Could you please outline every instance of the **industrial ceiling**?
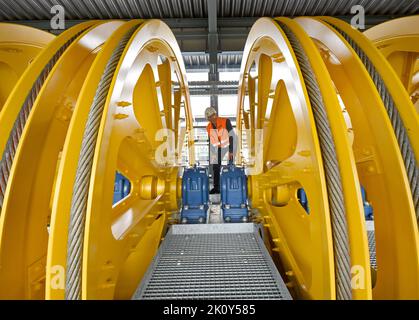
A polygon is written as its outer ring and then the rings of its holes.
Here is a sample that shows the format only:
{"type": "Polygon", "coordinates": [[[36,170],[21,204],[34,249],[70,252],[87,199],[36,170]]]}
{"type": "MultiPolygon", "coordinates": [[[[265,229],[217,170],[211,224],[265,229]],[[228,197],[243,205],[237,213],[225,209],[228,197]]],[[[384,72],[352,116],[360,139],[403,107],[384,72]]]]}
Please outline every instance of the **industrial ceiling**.
{"type": "MultiPolygon", "coordinates": [[[[0,0],[0,20],[30,25],[34,27],[46,30],[50,29],[51,7],[58,4],[65,8],[66,28],[85,20],[94,19],[113,19],[154,18],[163,19],[172,29],[178,41],[184,56],[186,68],[194,70],[199,69],[209,69],[211,52],[216,50],[218,69],[238,70],[241,62],[241,55],[247,35],[253,23],[258,17],[267,16],[333,15],[349,21],[351,17],[351,7],[357,4],[364,6],[366,17],[366,27],[376,24],[395,17],[415,14],[419,13],[419,1],[415,0],[279,0],[125,0],[22,0],[18,1],[0,0]],[[209,29],[209,21],[213,19],[213,31],[209,29]],[[210,30],[215,35],[211,41],[209,34],[210,30]],[[211,49],[210,41],[216,42],[211,49]]],[[[55,33],[61,32],[56,30],[50,30],[55,33]]]]}
{"type": "MultiPolygon", "coordinates": [[[[95,19],[115,19],[154,18],[161,19],[169,25],[177,39],[183,55],[186,68],[189,72],[203,70],[209,73],[209,81],[218,82],[218,71],[237,71],[240,67],[244,45],[248,34],[251,27],[258,17],[267,16],[273,17],[280,16],[325,15],[336,16],[349,22],[352,17],[351,6],[360,5],[364,7],[366,16],[366,28],[396,17],[417,14],[419,10],[419,0],[276,0],[116,0],[22,0],[18,1],[0,0],[0,21],[24,24],[57,33],[63,30],[50,30],[51,8],[55,5],[61,5],[65,10],[65,29],[86,20],[95,19]]],[[[223,90],[213,88],[213,92],[221,94],[230,93],[231,89],[223,90]]],[[[194,94],[206,94],[207,88],[201,88],[194,94]]],[[[211,102],[216,105],[216,101],[211,102]]]]}
{"type": "MultiPolygon", "coordinates": [[[[86,0],[22,0],[18,1],[0,0],[0,20],[38,20],[49,19],[51,5],[60,4],[66,8],[66,18],[73,20],[98,19],[117,19],[150,18],[169,19],[177,18],[181,19],[190,18],[208,18],[208,0],[86,0]]],[[[419,2],[415,0],[316,0],[282,0],[278,1],[272,0],[216,0],[217,8],[217,17],[226,18],[271,16],[328,15],[338,16],[351,14],[350,10],[352,6],[358,4],[364,6],[366,15],[408,15],[417,13],[419,9],[419,2]]]]}

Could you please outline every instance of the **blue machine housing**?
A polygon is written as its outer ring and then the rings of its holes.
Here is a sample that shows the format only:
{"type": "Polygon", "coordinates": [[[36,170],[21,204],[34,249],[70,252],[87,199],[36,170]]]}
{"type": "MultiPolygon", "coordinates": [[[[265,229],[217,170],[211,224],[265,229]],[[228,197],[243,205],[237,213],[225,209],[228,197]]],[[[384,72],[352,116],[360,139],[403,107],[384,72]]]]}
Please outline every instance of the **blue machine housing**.
{"type": "Polygon", "coordinates": [[[118,172],[116,172],[115,180],[114,185],[113,204],[115,204],[128,196],[131,190],[131,184],[129,180],[124,176],[118,172]]]}
{"type": "Polygon", "coordinates": [[[365,188],[361,185],[361,191],[363,203],[365,219],[368,220],[373,220],[373,208],[369,202],[368,202],[365,188]]]}
{"type": "MultiPolygon", "coordinates": [[[[366,220],[373,220],[373,208],[369,202],[368,202],[365,188],[361,185],[361,192],[362,198],[365,217],[366,220]]],[[[307,212],[308,213],[310,212],[309,205],[306,193],[305,193],[304,189],[301,188],[297,190],[297,196],[300,203],[307,212]]]]}
{"type": "Polygon", "coordinates": [[[309,205],[308,203],[308,199],[304,189],[302,188],[301,188],[297,190],[297,197],[300,203],[307,213],[310,213],[309,205]]]}
{"type": "Polygon", "coordinates": [[[181,223],[206,223],[207,219],[209,196],[209,181],[207,171],[205,168],[199,167],[195,167],[191,168],[186,168],[183,174],[182,183],[182,204],[180,220],[181,223]]]}
{"type": "Polygon", "coordinates": [[[224,222],[248,222],[247,191],[247,178],[244,169],[233,165],[229,165],[222,168],[220,180],[221,184],[221,199],[223,216],[224,222]]]}

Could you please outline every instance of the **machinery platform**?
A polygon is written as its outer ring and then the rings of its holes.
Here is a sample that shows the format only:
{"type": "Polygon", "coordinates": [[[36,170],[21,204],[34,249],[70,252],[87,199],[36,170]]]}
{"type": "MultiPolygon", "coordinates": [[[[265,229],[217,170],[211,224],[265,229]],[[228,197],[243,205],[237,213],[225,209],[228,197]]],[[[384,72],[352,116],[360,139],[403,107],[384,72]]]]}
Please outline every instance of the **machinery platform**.
{"type": "Polygon", "coordinates": [[[223,223],[223,221],[221,213],[220,194],[213,194],[208,196],[210,200],[209,207],[209,216],[208,223],[213,224],[223,223]]]}
{"type": "Polygon", "coordinates": [[[376,254],[376,250],[375,233],[374,222],[372,221],[366,221],[367,234],[368,242],[370,257],[370,263],[372,268],[376,270],[377,269],[376,254]]]}
{"type": "Polygon", "coordinates": [[[258,226],[253,223],[232,223],[230,224],[173,225],[168,232],[159,250],[134,295],[132,299],[259,299],[288,300],[292,298],[269,254],[260,235],[258,226]]]}

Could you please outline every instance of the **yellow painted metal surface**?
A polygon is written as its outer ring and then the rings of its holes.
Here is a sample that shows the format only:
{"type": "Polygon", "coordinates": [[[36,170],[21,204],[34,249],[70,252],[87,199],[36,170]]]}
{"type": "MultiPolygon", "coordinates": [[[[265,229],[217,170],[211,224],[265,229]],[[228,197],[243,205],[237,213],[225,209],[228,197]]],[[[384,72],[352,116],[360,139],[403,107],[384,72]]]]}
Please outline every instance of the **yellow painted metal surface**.
{"type": "MultiPolygon", "coordinates": [[[[250,112],[250,118],[255,118],[255,129],[263,129],[263,161],[264,173],[252,177],[252,202],[257,198],[257,208],[266,213],[265,217],[280,256],[285,265],[292,289],[301,297],[331,299],[335,298],[335,280],[332,244],[332,239],[322,240],[322,237],[331,237],[330,217],[322,161],[315,127],[304,83],[293,52],[279,26],[269,19],[260,19],[251,30],[245,49],[241,75],[238,115],[237,123],[242,124],[242,115],[250,112]],[[298,201],[296,193],[298,188],[303,188],[307,194],[310,205],[310,214],[306,214],[298,201]],[[248,71],[255,60],[256,70],[255,75],[248,71]],[[319,248],[326,240],[329,247],[325,250],[319,248]],[[245,86],[249,86],[248,97],[244,97],[245,86]],[[256,79],[256,89],[252,89],[252,80],[256,79]],[[329,291],[325,291],[325,280],[328,281],[329,291]],[[280,47],[278,41],[285,44],[280,47]],[[300,104],[300,110],[295,108],[300,104]],[[278,145],[278,140],[284,142],[278,145]]],[[[298,38],[308,57],[320,86],[335,142],[341,172],[349,233],[352,266],[360,266],[365,270],[369,270],[369,258],[362,205],[356,167],[344,116],[331,80],[321,58],[307,34],[293,20],[282,18],[277,20],[286,24],[298,38]]],[[[353,299],[371,299],[371,282],[369,272],[365,272],[363,280],[366,285],[362,288],[353,289],[353,299]]],[[[246,139],[254,143],[255,139],[250,136],[246,139]]],[[[254,131],[250,129],[250,134],[254,136],[254,131]]]]}
{"type": "Polygon", "coordinates": [[[417,163],[419,160],[419,116],[414,107],[407,92],[398,78],[394,70],[385,58],[368,38],[360,32],[354,29],[349,25],[338,19],[329,17],[323,17],[322,19],[336,26],[350,36],[365,53],[372,62],[382,78],[387,88],[395,103],[408,134],[415,156],[417,163]]]}
{"type": "Polygon", "coordinates": [[[380,51],[387,59],[401,80],[415,106],[417,112],[419,112],[419,15],[415,15],[391,20],[373,27],[365,31],[364,35],[374,43],[380,51]]]}
{"type": "Polygon", "coordinates": [[[75,26],[67,30],[50,42],[46,47],[32,62],[30,66],[25,71],[20,78],[12,92],[11,95],[13,95],[6,103],[0,113],[0,153],[3,154],[6,143],[15,121],[27,96],[38,77],[41,72],[57,51],[69,40],[78,33],[91,26],[96,22],[92,21],[87,22],[75,26]]]}
{"type": "MultiPolygon", "coordinates": [[[[135,21],[127,23],[114,33],[100,53],[85,83],[68,133],[61,164],[52,212],[53,220],[51,227],[55,239],[50,243],[47,270],[51,270],[56,265],[66,265],[66,232],[76,169],[84,128],[89,108],[95,92],[92,88],[96,87],[105,66],[113,49],[123,34],[135,24],[140,26],[131,39],[118,67],[102,119],[94,165],[87,214],[83,260],[83,299],[110,299],[114,297],[128,298],[135,288],[131,283],[131,292],[127,292],[125,286],[118,283],[118,277],[124,278],[123,270],[129,272],[140,263],[141,267],[138,271],[137,278],[145,271],[153,255],[149,253],[138,261],[138,250],[143,250],[143,244],[153,240],[142,240],[156,223],[166,223],[171,211],[177,209],[177,167],[158,165],[153,155],[157,145],[155,138],[158,129],[165,128],[170,121],[162,111],[173,109],[170,103],[175,92],[171,87],[173,81],[180,83],[182,95],[182,108],[187,120],[186,127],[191,128],[191,116],[184,67],[173,36],[167,26],[156,20],[147,22],[135,21]],[[126,199],[112,206],[113,188],[116,170],[120,171],[131,181],[132,187],[130,194],[126,199]],[[155,190],[151,190],[152,181],[157,179],[155,190]],[[156,86],[159,81],[166,90],[157,91],[162,85],[156,86]],[[165,110],[163,105],[158,101],[166,101],[165,110]]],[[[64,290],[47,287],[47,298],[64,298],[64,290]]],[[[181,129],[181,125],[172,121],[170,127],[177,131],[181,129]]],[[[47,284],[55,275],[47,272],[47,284]]],[[[161,238],[160,229],[155,235],[161,238]]],[[[173,114],[177,114],[181,111],[175,109],[173,114]]],[[[177,106],[181,107],[179,100],[177,106]]]]}
{"type": "MultiPolygon", "coordinates": [[[[178,181],[172,181],[172,170],[177,170],[176,166],[157,164],[154,152],[160,142],[155,139],[158,129],[176,127],[172,120],[170,109],[173,94],[172,81],[178,82],[185,93],[185,78],[182,58],[173,35],[165,24],[155,19],[141,25],[132,37],[121,59],[113,80],[101,124],[95,155],[87,214],[84,252],[83,253],[83,298],[88,299],[104,298],[109,299],[115,295],[114,287],[120,275],[120,269],[125,260],[136,250],[137,244],[156,219],[166,219],[168,213],[166,208],[169,195],[165,188],[158,188],[153,199],[145,200],[133,189],[127,201],[132,201],[132,206],[126,205],[117,217],[109,205],[112,195],[115,170],[120,162],[127,168],[123,171],[134,183],[146,175],[154,175],[163,181],[167,186],[178,181]],[[132,103],[127,108],[118,108],[117,103],[122,100],[132,103]],[[138,130],[143,130],[143,138],[139,141],[135,141],[138,130]],[[127,114],[125,118],[118,120],[113,116],[119,113],[127,114]],[[160,87],[163,105],[158,104],[160,87]],[[104,266],[110,263],[113,268],[105,269],[104,266]],[[121,150],[125,143],[127,149],[121,150]]],[[[152,260],[143,258],[142,262],[146,267],[152,260]]],[[[185,95],[185,105],[189,106],[189,96],[185,95]]]]}
{"type": "MultiPolygon", "coordinates": [[[[281,162],[270,170],[260,175],[252,175],[250,185],[252,207],[264,211],[270,233],[288,271],[292,271],[290,281],[297,295],[304,298],[335,299],[333,250],[331,244],[331,231],[326,190],[320,150],[310,104],[296,59],[283,32],[271,19],[264,18],[257,21],[250,31],[244,50],[239,90],[238,124],[241,124],[241,117],[243,110],[250,112],[251,124],[248,128],[253,136],[256,131],[252,128],[265,130],[263,151],[265,156],[263,165],[268,161],[281,162]],[[301,186],[308,192],[309,198],[318,199],[312,204],[315,215],[307,215],[296,199],[296,191],[301,186]],[[285,205],[270,204],[272,198],[271,189],[285,186],[290,189],[291,196],[285,205]],[[266,74],[257,71],[261,63],[263,68],[270,68],[271,78],[260,79],[266,74]],[[266,110],[269,103],[271,111],[269,119],[260,109],[266,110]],[[245,86],[249,86],[249,97],[244,99],[245,86]],[[249,70],[254,62],[257,69],[255,75],[249,70]],[[278,141],[284,140],[284,144],[278,145],[278,141]],[[266,121],[262,128],[262,119],[266,121]]],[[[247,139],[254,144],[255,138],[247,139]]],[[[238,130],[246,129],[239,125],[238,130]]]]}
{"type": "MultiPolygon", "coordinates": [[[[4,178],[0,170],[0,187],[5,189],[0,205],[0,299],[65,299],[70,214],[80,152],[90,109],[103,73],[115,49],[129,30],[135,29],[119,60],[105,102],[96,139],[86,204],[81,265],[81,299],[129,299],[140,282],[180,206],[181,180],[178,158],[185,141],[189,151],[189,163],[194,164],[192,128],[192,111],[183,60],[176,40],[168,26],[158,20],[108,21],[82,22],[56,37],[30,28],[0,23],[0,75],[12,81],[0,84],[0,156],[5,156],[6,145],[20,111],[40,74],[61,48],[65,46],[33,100],[33,105],[14,143],[17,147],[4,178]],[[117,171],[131,182],[131,190],[124,199],[113,204],[114,184],[117,171]],[[162,151],[161,146],[170,146],[169,151],[162,151]]],[[[249,205],[258,213],[252,222],[264,224],[268,247],[294,299],[337,299],[337,292],[333,232],[322,150],[302,68],[281,24],[285,24],[301,45],[318,83],[333,138],[341,178],[349,241],[353,299],[419,299],[419,239],[414,206],[405,168],[394,132],[377,90],[366,69],[351,47],[329,23],[346,32],[376,66],[394,100],[408,133],[417,160],[419,153],[419,128],[418,115],[414,107],[417,89],[417,17],[398,19],[373,28],[362,34],[338,19],[326,17],[258,19],[249,33],[244,50],[240,76],[237,109],[237,127],[240,131],[241,148],[237,162],[245,164],[248,173],[249,205]],[[374,209],[374,222],[377,252],[377,271],[371,271],[360,185],[366,189],[369,201],[374,209]],[[308,211],[301,205],[298,193],[303,188],[308,198],[308,211]]]]}
{"type": "Polygon", "coordinates": [[[26,298],[43,298],[45,272],[39,282],[29,281],[27,274],[33,265],[45,265],[48,240],[48,231],[47,227],[50,223],[51,213],[50,201],[58,159],[62,149],[71,117],[84,80],[100,47],[122,22],[108,22],[97,26],[87,31],[74,41],[57,62],[44,84],[33,107],[20,140],[13,167],[9,176],[8,187],[3,204],[0,221],[1,235],[1,258],[3,262],[0,272],[0,282],[11,284],[2,286],[2,294],[6,297],[19,297],[24,292],[26,298]],[[62,74],[72,75],[64,78],[62,74]]]}
{"type": "MultiPolygon", "coordinates": [[[[132,85],[129,103],[119,96],[111,108],[110,115],[102,118],[115,121],[114,138],[110,155],[113,160],[106,159],[109,170],[107,194],[111,197],[106,201],[109,223],[106,229],[98,229],[100,233],[107,236],[115,247],[113,252],[102,242],[104,252],[118,256],[112,261],[106,259],[102,274],[93,271],[86,280],[91,288],[86,298],[129,298],[137,283],[131,283],[127,292],[126,281],[118,285],[120,291],[109,290],[108,273],[117,271],[122,280],[124,274],[119,269],[127,270],[127,275],[140,265],[136,278],[141,278],[156,250],[168,219],[179,206],[179,180],[177,167],[170,163],[159,165],[154,158],[154,152],[160,143],[155,138],[158,129],[167,128],[175,130],[179,145],[183,145],[182,131],[191,130],[192,122],[184,65],[174,38],[167,26],[156,20],[146,22],[135,20],[128,22],[118,21],[90,22],[82,23],[66,31],[51,42],[30,65],[20,79],[1,113],[2,154],[16,118],[37,77],[59,48],[78,35],[54,64],[37,95],[19,140],[8,178],[0,219],[0,297],[10,299],[55,299],[64,297],[68,218],[76,165],[85,122],[100,78],[112,52],[124,34],[132,27],[139,26],[129,51],[122,61],[129,64],[129,77],[120,74],[120,79],[132,79],[137,76],[137,82],[127,81],[127,86],[132,85]],[[132,182],[132,190],[127,198],[113,206],[111,202],[116,169],[123,174],[132,182]],[[91,284],[98,279],[89,280],[96,274],[107,277],[99,286],[91,284]],[[136,219],[127,224],[133,211],[136,219]],[[141,255],[145,245],[148,259],[141,255]],[[155,112],[148,113],[148,108],[155,108],[155,112]]],[[[85,248],[94,247],[98,238],[90,240],[87,236],[85,248]]],[[[93,254],[86,249],[86,260],[93,254]]],[[[102,219],[94,214],[87,219],[102,219]]]]}
{"type": "Polygon", "coordinates": [[[297,18],[296,20],[313,40],[320,53],[340,97],[344,108],[351,120],[352,125],[350,129],[354,134],[353,150],[360,182],[367,190],[368,199],[375,211],[374,219],[375,227],[377,266],[377,279],[373,290],[374,298],[382,299],[387,298],[396,298],[404,299],[417,297],[419,281],[418,274],[419,261],[418,256],[419,252],[415,222],[415,213],[410,190],[404,166],[394,132],[377,90],[357,55],[341,36],[329,26],[321,21],[309,18],[297,18]]]}
{"type": "Polygon", "coordinates": [[[47,265],[47,272],[46,276],[47,280],[46,295],[46,299],[62,299],[64,296],[64,285],[57,286],[54,281],[55,277],[62,276],[65,271],[67,248],[68,228],[70,207],[76,168],[84,129],[84,125],[88,115],[90,104],[92,103],[96,90],[105,67],[115,47],[127,30],[140,22],[134,21],[127,25],[123,25],[117,30],[112,35],[102,47],[96,58],[84,83],[73,115],[68,130],[73,135],[68,135],[64,144],[63,149],[64,158],[60,161],[56,185],[60,187],[55,189],[52,207],[50,239],[48,246],[47,265]],[[53,266],[58,266],[57,271],[53,266]],[[75,147],[70,148],[70,145],[75,147]]]}
{"type": "MultiPolygon", "coordinates": [[[[363,270],[369,270],[370,262],[369,263],[368,245],[364,223],[364,214],[358,176],[353,154],[351,148],[350,141],[345,120],[330,77],[325,66],[313,43],[305,32],[299,26],[295,21],[285,18],[279,18],[278,21],[284,22],[298,38],[308,58],[318,82],[324,103],[335,145],[342,182],[342,188],[344,199],[350,248],[350,255],[351,267],[359,267],[363,270]]],[[[368,272],[365,272],[363,281],[365,286],[357,288],[352,288],[352,294],[354,299],[371,299],[371,280],[368,272]]]]}
{"type": "Polygon", "coordinates": [[[2,80],[0,86],[0,112],[8,96],[15,86],[20,77],[25,70],[35,58],[55,37],[55,36],[47,32],[33,28],[16,24],[0,23],[0,77],[2,80]]]}

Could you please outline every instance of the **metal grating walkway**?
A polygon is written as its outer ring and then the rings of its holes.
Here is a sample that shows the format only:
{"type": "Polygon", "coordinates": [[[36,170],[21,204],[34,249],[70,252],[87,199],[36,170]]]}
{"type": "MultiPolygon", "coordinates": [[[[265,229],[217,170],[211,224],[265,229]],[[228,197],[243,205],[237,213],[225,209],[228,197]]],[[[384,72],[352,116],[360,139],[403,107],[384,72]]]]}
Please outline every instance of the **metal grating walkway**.
{"type": "Polygon", "coordinates": [[[376,253],[375,231],[374,225],[374,221],[368,220],[366,223],[367,234],[369,251],[370,255],[370,264],[373,269],[377,270],[376,253]]]}
{"type": "Polygon", "coordinates": [[[371,266],[373,269],[377,269],[376,256],[375,237],[375,232],[373,231],[367,231],[368,240],[370,257],[370,262],[371,266]]]}
{"type": "Polygon", "coordinates": [[[251,223],[230,224],[173,225],[167,234],[158,252],[134,295],[132,299],[291,299],[289,292],[275,266],[267,250],[255,224],[251,223]]]}

